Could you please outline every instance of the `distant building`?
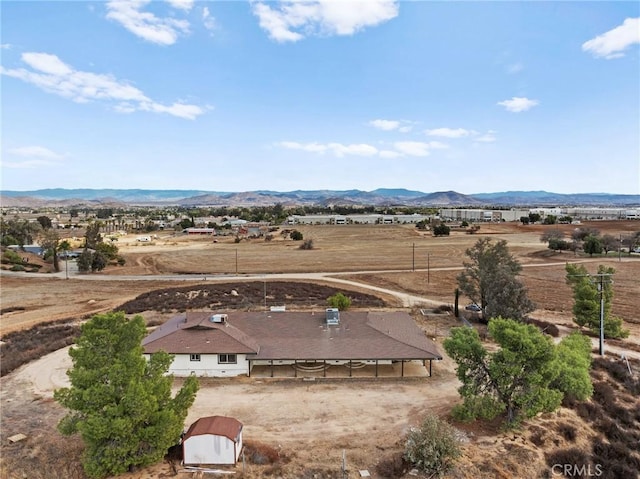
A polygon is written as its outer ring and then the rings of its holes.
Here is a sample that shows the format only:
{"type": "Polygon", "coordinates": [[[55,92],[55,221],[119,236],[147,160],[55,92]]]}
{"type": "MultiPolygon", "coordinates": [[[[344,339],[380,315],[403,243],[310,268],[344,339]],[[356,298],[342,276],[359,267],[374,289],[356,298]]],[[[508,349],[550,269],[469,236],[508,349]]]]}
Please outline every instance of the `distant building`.
{"type": "Polygon", "coordinates": [[[183,233],[185,233],[189,235],[216,235],[216,231],[215,228],[201,227],[190,227],[183,230],[183,233]]]}
{"type": "Polygon", "coordinates": [[[287,225],[335,225],[358,224],[378,224],[382,225],[401,224],[414,224],[423,221],[428,221],[432,216],[428,215],[414,214],[409,215],[405,214],[390,215],[378,214],[354,214],[344,215],[332,214],[330,215],[292,215],[287,218],[287,225]]]}
{"type": "Polygon", "coordinates": [[[457,208],[444,208],[439,210],[439,215],[442,220],[447,221],[487,222],[509,222],[520,221],[521,217],[529,215],[530,210],[516,209],[502,210],[469,209],[457,208]]]}
{"type": "Polygon", "coordinates": [[[40,256],[44,255],[45,250],[42,246],[33,244],[31,245],[22,245],[24,246],[16,245],[11,245],[7,246],[7,248],[18,253],[23,252],[31,253],[40,256]]]}

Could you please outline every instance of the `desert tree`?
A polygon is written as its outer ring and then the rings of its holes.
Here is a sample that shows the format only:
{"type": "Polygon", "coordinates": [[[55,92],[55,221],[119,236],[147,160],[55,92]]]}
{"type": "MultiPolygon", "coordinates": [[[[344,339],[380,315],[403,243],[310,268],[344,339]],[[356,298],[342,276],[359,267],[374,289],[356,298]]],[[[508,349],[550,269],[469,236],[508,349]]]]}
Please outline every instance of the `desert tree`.
{"type": "Polygon", "coordinates": [[[590,376],[589,371],[591,367],[591,351],[592,347],[590,339],[578,332],[573,332],[561,340],[556,347],[557,356],[558,374],[551,384],[552,388],[562,391],[566,400],[585,400],[592,396],[593,390],[593,385],[590,376]]]}
{"type": "Polygon", "coordinates": [[[595,228],[585,227],[581,227],[575,229],[572,233],[572,239],[579,241],[585,241],[586,237],[591,235],[596,237],[600,236],[600,231],[595,228]]]}
{"type": "Polygon", "coordinates": [[[556,229],[544,231],[540,238],[540,241],[548,243],[548,248],[555,251],[563,250],[567,250],[570,248],[570,244],[564,239],[564,233],[556,229]]]}
{"type": "Polygon", "coordinates": [[[17,217],[8,220],[0,219],[0,235],[2,238],[2,245],[8,246],[6,245],[16,244],[22,247],[26,244],[31,244],[41,229],[39,223],[31,223],[26,220],[22,220],[17,217]]]}
{"type": "Polygon", "coordinates": [[[55,229],[49,228],[43,230],[41,234],[40,241],[40,246],[44,249],[45,253],[45,257],[52,259],[53,267],[55,272],[60,272],[59,263],[58,253],[59,247],[59,237],[58,233],[55,229]]]}
{"type": "Polygon", "coordinates": [[[290,232],[289,236],[292,240],[297,241],[302,241],[304,238],[303,233],[297,230],[294,230],[290,232]]]}
{"type": "Polygon", "coordinates": [[[621,243],[619,238],[617,238],[610,234],[604,234],[601,238],[601,242],[602,248],[607,255],[610,251],[614,251],[619,248],[621,243]]]}
{"type": "Polygon", "coordinates": [[[566,281],[572,288],[574,304],[572,309],[575,323],[579,326],[588,328],[592,333],[599,333],[601,312],[603,316],[604,328],[604,336],[611,338],[623,338],[629,336],[629,331],[622,328],[623,323],[621,318],[612,316],[611,311],[612,302],[614,294],[612,285],[615,268],[599,265],[597,274],[592,276],[583,265],[568,264],[565,268],[566,272],[566,281]],[[598,277],[602,278],[601,282],[598,277]]]}
{"type": "Polygon", "coordinates": [[[47,216],[43,215],[37,217],[36,220],[41,226],[43,230],[51,229],[52,225],[52,219],[47,216]]]}
{"type": "Polygon", "coordinates": [[[522,268],[518,261],[509,253],[506,242],[502,239],[494,244],[489,238],[482,238],[476,242],[474,246],[466,250],[466,254],[469,260],[463,262],[464,269],[457,278],[459,290],[481,307],[486,318],[501,316],[519,320],[524,319],[528,313],[534,310],[535,306],[528,296],[525,286],[517,277],[522,268]]]}
{"type": "Polygon", "coordinates": [[[462,385],[458,390],[464,402],[454,409],[454,416],[471,420],[479,418],[492,419],[505,412],[507,425],[515,425],[523,419],[533,417],[539,412],[555,410],[561,404],[563,392],[551,387],[551,382],[557,378],[559,371],[555,347],[552,341],[533,325],[520,323],[511,319],[495,318],[488,325],[490,336],[500,348],[494,352],[489,352],[482,344],[476,329],[467,327],[452,328],[450,337],[444,341],[444,347],[449,356],[457,363],[456,374],[462,385]]]}
{"type": "Polygon", "coordinates": [[[437,237],[440,236],[448,236],[450,233],[450,227],[443,223],[441,223],[433,227],[433,235],[437,237]]]}
{"type": "Polygon", "coordinates": [[[186,379],[178,392],[172,397],[171,389],[173,378],[166,375],[173,357],[163,352],[152,354],[149,360],[145,359],[141,342],[146,333],[145,323],[140,315],[128,320],[122,312],[113,312],[94,316],[82,326],[79,338],[69,352],[74,366],[68,371],[71,387],[55,390],[54,399],[70,412],[59,422],[59,430],[66,435],[80,433],[84,443],[83,465],[88,477],[99,477],[120,474],[136,467],[144,467],[157,462],[163,458],[169,447],[177,443],[181,435],[188,410],[194,401],[198,386],[197,379],[193,376],[186,379]]]}
{"type": "Polygon", "coordinates": [[[101,222],[91,222],[87,227],[85,233],[85,248],[96,249],[97,245],[103,241],[101,233],[100,235],[101,222]]]}
{"type": "Polygon", "coordinates": [[[583,243],[583,251],[591,256],[594,254],[600,254],[603,250],[603,246],[601,238],[597,236],[590,234],[584,238],[583,243]]]}

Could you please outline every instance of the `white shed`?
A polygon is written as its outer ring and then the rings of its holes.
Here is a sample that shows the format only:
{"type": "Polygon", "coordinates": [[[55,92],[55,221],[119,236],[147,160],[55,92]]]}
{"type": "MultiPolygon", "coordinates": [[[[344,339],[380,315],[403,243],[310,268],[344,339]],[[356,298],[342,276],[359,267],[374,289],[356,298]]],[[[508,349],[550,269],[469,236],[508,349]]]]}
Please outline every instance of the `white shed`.
{"type": "Polygon", "coordinates": [[[243,425],[237,419],[223,416],[211,416],[198,419],[189,428],[183,439],[184,465],[210,464],[215,465],[230,464],[235,465],[243,448],[242,435],[243,425]]]}

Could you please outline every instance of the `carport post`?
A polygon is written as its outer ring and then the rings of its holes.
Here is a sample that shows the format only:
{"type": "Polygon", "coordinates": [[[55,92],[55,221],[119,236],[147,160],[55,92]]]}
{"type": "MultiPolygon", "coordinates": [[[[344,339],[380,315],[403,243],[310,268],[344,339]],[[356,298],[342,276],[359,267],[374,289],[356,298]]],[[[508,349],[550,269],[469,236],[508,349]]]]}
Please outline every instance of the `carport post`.
{"type": "Polygon", "coordinates": [[[298,378],[297,377],[297,359],[294,359],[294,377],[298,378]]]}
{"type": "Polygon", "coordinates": [[[375,370],[375,376],[377,379],[378,375],[378,359],[376,359],[375,370]]]}
{"type": "Polygon", "coordinates": [[[349,363],[349,377],[352,377],[352,360],[350,360],[349,363]]]}
{"type": "Polygon", "coordinates": [[[327,369],[326,364],[326,360],[323,360],[323,377],[327,378],[326,377],[326,371],[327,369]]]}
{"type": "Polygon", "coordinates": [[[273,361],[271,358],[270,362],[271,368],[270,375],[273,379],[274,376],[273,361]]]}
{"type": "Polygon", "coordinates": [[[404,360],[402,360],[401,363],[401,377],[404,377],[404,360]]]}
{"type": "Polygon", "coordinates": [[[433,360],[429,359],[429,377],[433,376],[432,375],[432,361],[433,360]]]}

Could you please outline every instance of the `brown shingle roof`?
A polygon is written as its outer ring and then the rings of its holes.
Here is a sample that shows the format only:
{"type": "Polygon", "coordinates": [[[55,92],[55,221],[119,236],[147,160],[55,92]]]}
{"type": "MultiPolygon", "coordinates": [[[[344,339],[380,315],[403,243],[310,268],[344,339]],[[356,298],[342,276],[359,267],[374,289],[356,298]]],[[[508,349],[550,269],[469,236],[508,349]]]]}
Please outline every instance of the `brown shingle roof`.
{"type": "Polygon", "coordinates": [[[212,314],[200,313],[192,316],[190,312],[186,317],[184,315],[173,318],[154,331],[141,342],[146,353],[154,353],[162,350],[174,354],[187,353],[210,354],[256,354],[260,348],[255,340],[239,329],[228,323],[212,323],[209,319],[212,314]]]}
{"type": "Polygon", "coordinates": [[[183,439],[185,441],[192,436],[210,434],[221,436],[224,436],[235,442],[237,442],[243,426],[237,419],[223,416],[211,416],[199,418],[189,428],[183,439]]]}
{"type": "Polygon", "coordinates": [[[267,313],[233,312],[229,314],[227,327],[204,321],[211,316],[211,312],[190,312],[185,316],[174,318],[152,333],[143,342],[145,352],[150,353],[163,349],[171,353],[199,353],[203,354],[232,353],[250,353],[251,359],[344,360],[387,359],[397,360],[406,359],[442,359],[436,347],[416,325],[410,316],[403,312],[347,312],[340,312],[340,324],[336,326],[326,326],[324,313],[294,312],[277,312],[267,313]],[[190,325],[186,329],[181,324],[190,325]]]}

